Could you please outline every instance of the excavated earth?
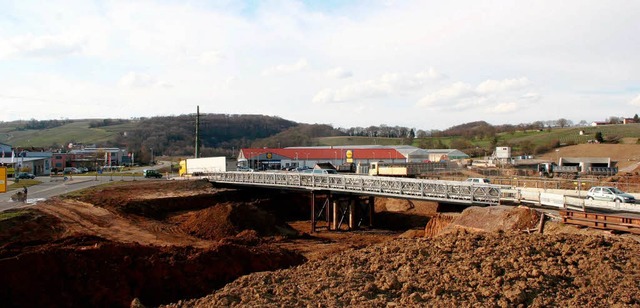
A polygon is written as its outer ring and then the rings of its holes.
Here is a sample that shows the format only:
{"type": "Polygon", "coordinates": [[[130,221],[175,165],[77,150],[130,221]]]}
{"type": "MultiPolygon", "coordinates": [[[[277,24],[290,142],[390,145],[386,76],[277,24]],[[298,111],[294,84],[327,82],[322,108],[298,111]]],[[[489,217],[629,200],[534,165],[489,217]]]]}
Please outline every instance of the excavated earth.
{"type": "Polygon", "coordinates": [[[375,198],[375,227],[346,232],[310,231],[309,195],[253,189],[237,190],[214,188],[204,181],[138,181],[118,182],[53,199],[24,210],[10,211],[0,222],[0,300],[4,306],[41,306],[52,307],[85,306],[110,307],[142,306],[193,307],[336,307],[343,306],[366,307],[474,306],[523,307],[527,306],[640,307],[640,242],[636,236],[575,228],[552,221],[540,224],[540,213],[525,207],[470,207],[464,210],[456,206],[423,202],[375,198]]]}

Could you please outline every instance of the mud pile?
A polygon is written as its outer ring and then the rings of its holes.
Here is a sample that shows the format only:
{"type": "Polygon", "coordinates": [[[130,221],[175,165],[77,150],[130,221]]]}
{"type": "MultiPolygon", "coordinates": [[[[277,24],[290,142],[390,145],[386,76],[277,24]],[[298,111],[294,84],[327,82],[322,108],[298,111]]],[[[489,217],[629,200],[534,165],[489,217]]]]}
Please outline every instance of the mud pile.
{"type": "Polygon", "coordinates": [[[297,231],[283,223],[279,223],[274,216],[264,211],[249,203],[238,203],[226,202],[201,210],[193,211],[171,217],[169,221],[176,224],[183,230],[189,234],[203,239],[214,240],[219,240],[227,237],[234,236],[245,230],[254,230],[258,236],[293,235],[297,235],[297,231]]]}
{"type": "Polygon", "coordinates": [[[321,261],[311,261],[295,268],[273,272],[256,273],[242,277],[204,298],[172,304],[166,307],[221,307],[225,306],[248,307],[265,306],[278,307],[343,307],[435,306],[444,307],[473,306],[477,305],[506,307],[527,306],[537,307],[552,306],[593,307],[640,306],[640,258],[638,254],[640,243],[632,240],[609,237],[566,234],[481,233],[475,234],[462,231],[443,235],[434,239],[399,239],[358,250],[347,251],[321,261]]]}
{"type": "Polygon", "coordinates": [[[528,207],[521,206],[517,207],[505,206],[493,206],[489,207],[470,207],[466,209],[460,214],[450,219],[450,223],[442,229],[439,233],[445,233],[456,232],[461,229],[469,231],[490,232],[519,231],[529,230],[537,227],[540,221],[540,213],[528,207]]]}
{"type": "Polygon", "coordinates": [[[258,245],[249,246],[226,243],[216,244],[205,250],[189,247],[162,247],[117,243],[90,236],[65,237],[44,245],[29,247],[15,243],[0,248],[0,286],[0,296],[5,306],[56,307],[90,306],[97,307],[127,307],[135,297],[149,306],[204,295],[238,277],[252,272],[273,270],[303,263],[305,259],[299,254],[272,247],[258,245]]]}

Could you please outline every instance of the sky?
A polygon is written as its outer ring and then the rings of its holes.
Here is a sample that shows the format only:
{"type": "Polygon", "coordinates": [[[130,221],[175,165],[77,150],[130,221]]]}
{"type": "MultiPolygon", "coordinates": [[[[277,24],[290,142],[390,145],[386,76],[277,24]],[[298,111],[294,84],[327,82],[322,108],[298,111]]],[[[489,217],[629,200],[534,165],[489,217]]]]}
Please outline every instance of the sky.
{"type": "Polygon", "coordinates": [[[335,127],[400,126],[426,130],[441,129],[473,121],[485,121],[495,125],[527,123],[565,118],[575,122],[603,121],[612,116],[629,118],[640,112],[640,17],[640,0],[491,1],[369,0],[280,1],[236,0],[204,1],[143,0],[129,1],[0,1],[0,121],[103,118],[131,118],[194,114],[198,105],[201,113],[256,114],[275,116],[302,123],[330,124],[335,127]]]}

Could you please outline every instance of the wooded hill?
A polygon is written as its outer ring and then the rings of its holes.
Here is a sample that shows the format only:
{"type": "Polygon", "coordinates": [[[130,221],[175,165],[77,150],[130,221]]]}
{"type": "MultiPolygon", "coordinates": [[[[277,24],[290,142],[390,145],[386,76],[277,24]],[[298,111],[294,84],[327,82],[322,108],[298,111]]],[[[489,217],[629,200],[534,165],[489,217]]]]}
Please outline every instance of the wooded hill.
{"type": "MultiPolygon", "coordinates": [[[[636,142],[640,136],[640,124],[620,125],[565,127],[550,127],[541,121],[530,124],[493,126],[483,121],[461,124],[442,131],[426,131],[403,127],[385,125],[353,128],[334,128],[330,125],[297,123],[277,117],[257,115],[202,114],[200,124],[202,156],[226,155],[233,158],[239,148],[254,147],[273,147],[335,145],[411,145],[423,148],[456,148],[472,156],[490,155],[497,146],[510,146],[514,155],[544,153],[560,146],[583,143],[600,138],[604,143],[636,142]]],[[[135,153],[137,158],[144,162],[150,158],[151,148],[156,155],[183,156],[193,156],[195,145],[195,115],[186,115],[132,119],[85,119],[79,120],[17,121],[0,123],[0,142],[16,147],[49,150],[66,150],[69,143],[103,147],[119,147],[135,153]]]]}
{"type": "MultiPolygon", "coordinates": [[[[20,148],[51,150],[66,150],[69,144],[104,147],[119,147],[135,153],[137,157],[143,161],[150,158],[150,148],[158,155],[181,156],[193,155],[195,147],[195,115],[174,116],[132,119],[128,120],[118,119],[100,119],[29,121],[19,121],[0,123],[0,142],[20,148]]],[[[233,156],[235,150],[245,147],[254,147],[297,146],[314,145],[314,138],[320,137],[341,135],[342,133],[328,125],[302,124],[276,117],[252,115],[200,114],[200,140],[202,156],[224,155],[233,156]]]]}

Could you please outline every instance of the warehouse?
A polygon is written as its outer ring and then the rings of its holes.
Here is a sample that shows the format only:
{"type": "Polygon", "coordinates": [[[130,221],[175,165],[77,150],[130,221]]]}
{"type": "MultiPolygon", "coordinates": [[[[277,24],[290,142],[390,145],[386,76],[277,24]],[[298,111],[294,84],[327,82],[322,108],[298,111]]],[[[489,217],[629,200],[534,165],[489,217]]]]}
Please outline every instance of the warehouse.
{"type": "Polygon", "coordinates": [[[237,160],[238,166],[260,170],[275,170],[296,168],[313,167],[319,163],[330,163],[334,166],[339,166],[347,164],[360,165],[368,165],[372,162],[382,161],[387,162],[436,162],[470,158],[465,153],[454,149],[423,149],[411,146],[350,145],[350,146],[293,147],[283,148],[248,148],[240,150],[237,160]]]}

